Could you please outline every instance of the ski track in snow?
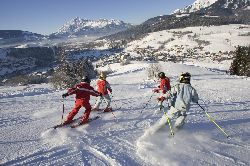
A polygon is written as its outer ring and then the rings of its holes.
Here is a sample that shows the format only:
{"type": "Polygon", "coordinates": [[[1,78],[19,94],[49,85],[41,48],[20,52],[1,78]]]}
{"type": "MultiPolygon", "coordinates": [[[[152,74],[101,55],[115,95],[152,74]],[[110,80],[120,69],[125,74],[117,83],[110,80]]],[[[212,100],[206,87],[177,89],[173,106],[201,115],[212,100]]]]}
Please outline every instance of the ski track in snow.
{"type": "MultiPolygon", "coordinates": [[[[38,96],[42,94],[44,94],[53,93],[54,91],[54,90],[46,88],[32,88],[32,86],[29,86],[25,87],[24,85],[23,89],[18,90],[13,92],[14,91],[8,91],[4,92],[0,93],[0,99],[5,98],[5,99],[8,98],[22,97],[27,96],[38,96]]],[[[1,88],[0,91],[1,92],[1,88]]]]}
{"type": "Polygon", "coordinates": [[[107,160],[109,164],[107,164],[113,166],[117,166],[121,165],[114,160],[116,159],[113,159],[110,157],[106,155],[100,151],[96,150],[98,149],[92,148],[90,146],[90,151],[94,153],[92,154],[98,154],[94,156],[98,156],[98,155],[102,157],[102,159],[103,157],[106,162],[107,160]]]}
{"type": "MultiPolygon", "coordinates": [[[[127,66],[114,65],[114,71],[108,79],[111,84],[114,93],[112,104],[113,108],[122,108],[114,111],[114,115],[110,113],[98,114],[102,117],[88,124],[74,129],[67,127],[54,130],[48,128],[61,122],[62,108],[61,98],[62,91],[55,91],[48,85],[35,85],[19,87],[0,87],[0,132],[0,164],[5,165],[94,165],[100,166],[132,165],[162,166],[189,165],[232,165],[248,166],[250,153],[250,117],[250,103],[248,90],[250,87],[249,80],[227,75],[222,71],[196,66],[161,62],[161,66],[173,84],[181,72],[186,71],[192,73],[192,84],[197,90],[200,96],[205,101],[200,103],[221,127],[230,135],[232,139],[227,139],[206,116],[202,110],[196,105],[192,104],[186,120],[186,124],[183,129],[175,134],[174,138],[169,138],[169,130],[168,125],[153,135],[148,135],[144,132],[162,116],[156,101],[158,94],[154,94],[151,100],[152,88],[158,86],[157,82],[146,80],[147,63],[133,63],[127,66]],[[118,123],[114,116],[117,116],[118,123]]],[[[71,110],[74,103],[74,95],[65,100],[65,116],[71,110]]],[[[82,115],[84,109],[80,109],[77,117],[82,115]]],[[[95,103],[96,97],[91,98],[91,104],[95,103]]],[[[92,111],[91,116],[98,115],[92,111]]]]}

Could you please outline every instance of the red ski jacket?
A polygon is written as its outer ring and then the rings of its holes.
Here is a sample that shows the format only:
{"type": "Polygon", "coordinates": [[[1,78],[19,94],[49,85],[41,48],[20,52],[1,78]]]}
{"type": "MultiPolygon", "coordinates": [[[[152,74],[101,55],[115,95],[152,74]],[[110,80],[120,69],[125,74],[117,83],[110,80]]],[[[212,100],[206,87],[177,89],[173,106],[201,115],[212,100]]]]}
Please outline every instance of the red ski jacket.
{"type": "Polygon", "coordinates": [[[94,88],[87,83],[86,82],[82,82],[79,84],[75,85],[75,87],[74,88],[70,88],[68,91],[68,95],[76,94],[76,99],[81,99],[89,101],[90,99],[90,95],[95,96],[99,96],[99,93],[98,92],[94,90],[94,88]]]}
{"type": "Polygon", "coordinates": [[[106,80],[98,79],[97,84],[97,91],[103,95],[104,95],[108,94],[108,90],[111,94],[112,93],[112,89],[111,89],[110,85],[106,80]]]}
{"type": "Polygon", "coordinates": [[[160,83],[159,89],[162,90],[163,95],[164,94],[169,90],[171,90],[170,81],[167,77],[165,78],[161,78],[160,83]]]}

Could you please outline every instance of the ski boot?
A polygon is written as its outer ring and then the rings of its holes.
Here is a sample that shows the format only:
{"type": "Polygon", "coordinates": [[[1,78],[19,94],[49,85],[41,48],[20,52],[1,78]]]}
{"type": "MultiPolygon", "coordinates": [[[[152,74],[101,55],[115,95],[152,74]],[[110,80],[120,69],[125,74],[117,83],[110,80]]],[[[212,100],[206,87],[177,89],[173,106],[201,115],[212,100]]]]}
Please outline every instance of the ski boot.
{"type": "Polygon", "coordinates": [[[90,112],[85,112],[78,124],[80,125],[83,124],[88,123],[89,119],[89,116],[90,112]]]}
{"type": "Polygon", "coordinates": [[[90,111],[97,111],[97,112],[101,111],[101,109],[95,108],[94,108],[90,111]]]}
{"type": "Polygon", "coordinates": [[[62,125],[66,125],[72,123],[72,120],[69,119],[65,120],[62,124],[62,125]]]}
{"type": "Polygon", "coordinates": [[[111,112],[112,110],[112,108],[105,108],[103,112],[111,112]]]}

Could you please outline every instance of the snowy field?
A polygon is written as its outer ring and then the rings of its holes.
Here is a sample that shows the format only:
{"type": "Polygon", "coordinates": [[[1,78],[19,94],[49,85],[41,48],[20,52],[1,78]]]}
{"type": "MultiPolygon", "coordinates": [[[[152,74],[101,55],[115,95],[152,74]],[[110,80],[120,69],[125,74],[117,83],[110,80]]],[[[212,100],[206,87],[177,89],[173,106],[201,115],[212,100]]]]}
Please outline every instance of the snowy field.
{"type": "Polygon", "coordinates": [[[167,53],[171,54],[176,55],[176,54],[182,56],[182,54],[192,50],[199,54],[214,53],[229,51],[234,51],[238,45],[243,46],[248,46],[250,43],[250,35],[249,37],[250,30],[250,26],[241,24],[230,24],[232,25],[211,26],[189,27],[178,29],[165,30],[157,32],[150,33],[145,37],[141,39],[130,42],[125,50],[127,52],[137,52],[134,50],[141,49],[146,49],[149,47],[153,50],[157,51],[159,53],[167,53]]]}
{"type": "MultiPolygon", "coordinates": [[[[227,75],[222,69],[221,64],[210,66],[203,64],[192,64],[160,63],[164,72],[170,77],[173,86],[182,72],[190,72],[192,76],[192,84],[197,90],[201,99],[200,103],[223,129],[230,135],[232,139],[227,139],[206,116],[203,111],[196,104],[192,105],[187,117],[185,126],[181,131],[177,132],[173,138],[169,137],[168,125],[152,136],[144,134],[162,115],[156,102],[157,94],[154,94],[151,100],[152,90],[158,83],[147,79],[147,68],[149,64],[145,62],[135,62],[131,64],[123,66],[116,64],[110,66],[113,71],[107,78],[113,89],[113,100],[112,105],[113,109],[120,108],[112,113],[98,114],[102,117],[86,125],[73,129],[67,127],[54,130],[49,128],[61,122],[62,110],[62,100],[61,95],[66,91],[56,91],[48,84],[13,87],[0,87],[0,165],[87,165],[102,166],[106,165],[119,166],[135,166],[139,165],[154,166],[179,166],[207,165],[250,166],[250,160],[250,80],[246,78],[227,75]]],[[[74,102],[74,95],[65,99],[65,116],[72,109],[74,102]]],[[[81,109],[76,117],[82,115],[84,109],[81,109]]],[[[97,116],[97,112],[92,112],[91,117],[97,116]]],[[[96,98],[92,96],[91,103],[95,102],[96,98]]],[[[95,86],[95,79],[90,84],[95,86]]]]}

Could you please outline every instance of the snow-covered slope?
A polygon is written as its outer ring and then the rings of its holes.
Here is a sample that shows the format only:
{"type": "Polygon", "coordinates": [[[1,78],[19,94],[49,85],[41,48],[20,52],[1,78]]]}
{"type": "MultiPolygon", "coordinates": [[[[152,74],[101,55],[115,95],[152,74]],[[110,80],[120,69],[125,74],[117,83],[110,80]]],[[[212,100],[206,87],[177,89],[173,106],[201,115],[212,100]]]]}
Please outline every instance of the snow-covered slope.
{"type": "Polygon", "coordinates": [[[189,60],[200,58],[218,59],[223,58],[232,58],[233,54],[232,53],[238,45],[243,46],[248,46],[250,43],[250,25],[241,25],[235,24],[233,25],[211,26],[193,27],[189,27],[181,29],[173,29],[150,33],[143,38],[131,42],[127,44],[125,51],[133,53],[136,52],[141,52],[143,51],[142,55],[146,56],[147,54],[156,56],[157,55],[164,55],[165,58],[175,56],[183,57],[189,60]],[[149,53],[145,52],[146,49],[149,53]]]}
{"type": "Polygon", "coordinates": [[[244,8],[250,5],[250,1],[249,0],[219,0],[223,2],[224,1],[224,3],[223,7],[226,8],[235,9],[244,8]]]}
{"type": "MultiPolygon", "coordinates": [[[[232,166],[239,165],[246,166],[250,164],[249,158],[250,154],[250,125],[249,78],[230,76],[221,71],[215,66],[211,68],[196,66],[200,65],[197,61],[194,65],[160,62],[162,69],[170,78],[173,85],[181,72],[190,72],[192,76],[192,84],[197,90],[201,99],[200,103],[223,129],[230,135],[232,139],[227,139],[205,115],[197,105],[193,104],[188,114],[186,123],[182,131],[176,133],[174,138],[168,138],[169,131],[167,126],[153,136],[143,135],[162,115],[157,105],[156,99],[158,94],[153,95],[151,100],[152,90],[158,83],[148,79],[146,70],[149,64],[145,62],[133,62],[132,64],[121,66],[117,64],[109,65],[113,72],[107,77],[113,89],[112,105],[114,109],[122,107],[112,113],[100,114],[101,118],[81,127],[74,129],[68,128],[48,129],[52,126],[61,122],[62,112],[61,96],[65,91],[56,91],[48,84],[13,87],[0,87],[0,165],[96,165],[100,166],[109,165],[115,166],[124,165],[138,166],[143,165],[147,166],[190,165],[227,165],[232,166]]],[[[72,109],[74,102],[74,95],[65,99],[65,116],[72,109]]],[[[82,108],[76,117],[81,116],[84,110],[82,108]]],[[[97,98],[91,97],[91,104],[95,102],[97,98]]],[[[97,112],[92,112],[91,117],[97,116],[97,112]]],[[[95,79],[90,84],[95,86],[95,79]]]]}

